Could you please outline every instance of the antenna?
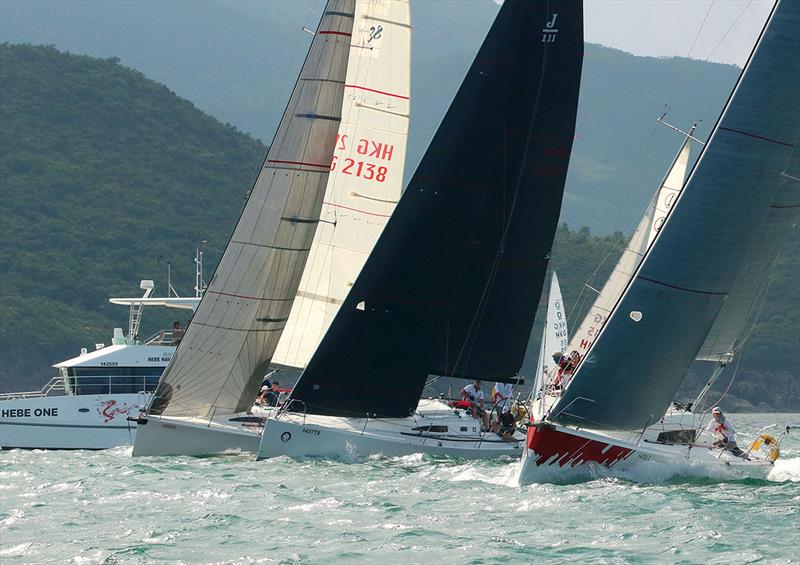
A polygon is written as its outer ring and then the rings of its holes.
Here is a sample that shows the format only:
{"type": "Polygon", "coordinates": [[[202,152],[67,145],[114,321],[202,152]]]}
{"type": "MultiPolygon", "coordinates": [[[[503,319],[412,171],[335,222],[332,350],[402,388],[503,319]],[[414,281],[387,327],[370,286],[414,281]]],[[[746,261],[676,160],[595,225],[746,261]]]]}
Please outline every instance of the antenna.
{"type": "MultiPolygon", "coordinates": [[[[196,280],[194,289],[196,298],[201,298],[206,287],[205,282],[203,279],[203,251],[199,245],[196,249],[195,265],[196,267],[196,280]]],[[[202,244],[208,243],[203,239],[202,244]]]]}
{"type": "Polygon", "coordinates": [[[692,125],[688,133],[677,127],[670,124],[664,120],[664,119],[671,108],[669,105],[665,105],[664,110],[657,120],[657,122],[667,127],[704,146],[706,143],[697,138],[692,135],[698,125],[702,120],[696,120],[692,125]]]}

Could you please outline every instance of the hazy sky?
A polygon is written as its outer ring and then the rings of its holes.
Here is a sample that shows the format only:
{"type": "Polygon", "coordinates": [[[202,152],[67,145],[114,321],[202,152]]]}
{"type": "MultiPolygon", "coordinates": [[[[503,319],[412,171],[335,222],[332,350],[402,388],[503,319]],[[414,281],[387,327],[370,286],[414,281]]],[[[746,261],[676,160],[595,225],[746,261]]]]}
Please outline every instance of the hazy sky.
{"type": "Polygon", "coordinates": [[[690,56],[697,59],[736,64],[743,66],[771,10],[774,0],[585,0],[585,36],[587,41],[599,43],[640,55],[663,56],[690,56]]]}

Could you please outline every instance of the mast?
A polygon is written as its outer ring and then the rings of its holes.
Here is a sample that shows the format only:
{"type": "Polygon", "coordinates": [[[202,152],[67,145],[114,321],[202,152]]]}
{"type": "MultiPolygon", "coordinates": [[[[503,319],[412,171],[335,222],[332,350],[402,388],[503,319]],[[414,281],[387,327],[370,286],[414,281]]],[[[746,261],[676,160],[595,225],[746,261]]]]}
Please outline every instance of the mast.
{"type": "Polygon", "coordinates": [[[578,0],[539,2],[506,0],[418,168],[346,299],[290,396],[290,409],[319,414],[352,416],[405,417],[414,411],[430,371],[446,369],[449,376],[481,367],[480,378],[513,380],[521,364],[548,265],[548,257],[557,223],[574,132],[583,49],[582,6],[578,0]],[[459,359],[444,366],[438,348],[444,337],[459,359]],[[531,25],[543,32],[531,38],[531,25]]]}

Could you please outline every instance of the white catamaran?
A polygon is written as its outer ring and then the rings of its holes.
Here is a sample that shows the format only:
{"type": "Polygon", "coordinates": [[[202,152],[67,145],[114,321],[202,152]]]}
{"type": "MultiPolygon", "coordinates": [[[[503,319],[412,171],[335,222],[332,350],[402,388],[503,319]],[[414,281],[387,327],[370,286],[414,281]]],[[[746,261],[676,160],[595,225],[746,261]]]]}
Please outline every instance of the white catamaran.
{"type": "Polygon", "coordinates": [[[583,18],[580,0],[525,1],[506,0],[441,124],[377,244],[291,394],[286,406],[267,420],[258,453],[259,459],[280,455],[336,457],[425,453],[475,458],[519,455],[522,433],[504,438],[493,432],[482,432],[479,420],[438,400],[419,400],[430,375],[516,383],[548,266],[549,254],[557,224],[574,133],[583,51],[583,18]]]}
{"type": "Polygon", "coordinates": [[[162,330],[146,338],[139,337],[144,308],[157,307],[193,311],[201,299],[198,290],[195,297],[152,297],[155,285],[152,280],[141,280],[140,287],[145,293],[138,298],[111,298],[110,303],[129,306],[129,322],[126,336],[122,328],[114,328],[110,346],[99,342],[93,351],[83,348],[80,355],[53,365],[59,372],[41,390],[0,394],[0,448],[55,449],[106,449],[133,443],[137,429],[136,423],[125,420],[130,415],[135,415],[147,405],[160,377],[172,356],[180,336],[171,329],[162,330]]]}
{"type": "Polygon", "coordinates": [[[408,0],[332,0],[327,3],[306,60],[262,170],[215,275],[180,348],[161,381],[154,402],[138,420],[141,429],[134,446],[133,455],[198,455],[232,450],[256,452],[266,413],[251,409],[256,392],[270,364],[303,368],[333,319],[401,196],[410,106],[410,13],[408,0]]]}
{"type": "Polygon", "coordinates": [[[698,419],[691,416],[682,428],[669,429],[680,417],[661,419],[695,359],[717,362],[713,380],[743,345],[763,294],[766,276],[800,211],[800,111],[800,2],[778,0],[744,70],[683,189],[677,193],[664,221],[643,219],[647,241],[637,233],[587,319],[591,332],[580,329],[572,341],[584,354],[568,385],[544,409],[544,418],[530,425],[518,479],[523,483],[565,476],[571,470],[627,469],[645,463],[672,464],[680,472],[764,477],[772,467],[780,439],[763,434],[744,454],[712,445],[713,438],[698,437],[698,419]],[[773,448],[767,456],[757,451],[763,442],[773,448]],[[663,435],[654,434],[663,421],[663,435]]]}

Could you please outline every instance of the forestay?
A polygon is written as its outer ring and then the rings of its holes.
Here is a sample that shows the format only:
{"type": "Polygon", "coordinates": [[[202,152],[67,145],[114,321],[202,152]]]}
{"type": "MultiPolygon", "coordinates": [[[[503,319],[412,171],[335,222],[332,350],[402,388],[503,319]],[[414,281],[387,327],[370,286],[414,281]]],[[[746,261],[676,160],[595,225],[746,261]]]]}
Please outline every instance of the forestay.
{"type": "Polygon", "coordinates": [[[553,409],[551,419],[560,423],[603,429],[641,429],[662,416],[708,334],[746,260],[750,246],[770,208],[800,130],[800,28],[800,2],[777,2],[751,57],[686,186],[624,294],[559,402],[553,409]]]}
{"type": "Polygon", "coordinates": [[[408,129],[410,97],[410,49],[411,33],[409,3],[405,0],[356,1],[352,43],[348,65],[341,121],[320,219],[295,302],[273,358],[273,363],[302,368],[306,365],[354,282],[401,196],[408,129]]]}
{"type": "Polygon", "coordinates": [[[690,138],[687,137],[678,152],[660,186],[647,208],[616,265],[569,344],[568,352],[578,351],[581,356],[585,355],[630,281],[643,258],[649,246],[654,240],[660,228],[682,189],[690,154],[690,138]]]}
{"type": "Polygon", "coordinates": [[[318,221],[340,121],[353,21],[354,0],[330,0],[326,8],[266,159],[214,276],[170,364],[162,377],[149,413],[176,416],[212,417],[216,414],[232,414],[250,408],[288,318],[318,221]]]}
{"type": "Polygon", "coordinates": [[[793,226],[800,216],[800,154],[796,140],[793,155],[781,178],[778,190],[761,225],[758,229],[741,271],[698,355],[698,360],[729,362],[745,342],[760,311],[768,289],[768,277],[780,251],[784,246],[793,226]]]}
{"type": "Polygon", "coordinates": [[[556,225],[574,132],[583,45],[581,3],[575,0],[536,2],[506,0],[418,168],[363,269],[291,395],[291,409],[333,415],[405,417],[414,411],[434,360],[435,337],[444,331],[463,340],[451,343],[454,354],[469,351],[492,363],[482,376],[511,378],[519,369],[547,267],[548,255],[556,225]],[[497,329],[500,320],[509,324],[492,339],[474,339],[470,331],[497,329]]]}

